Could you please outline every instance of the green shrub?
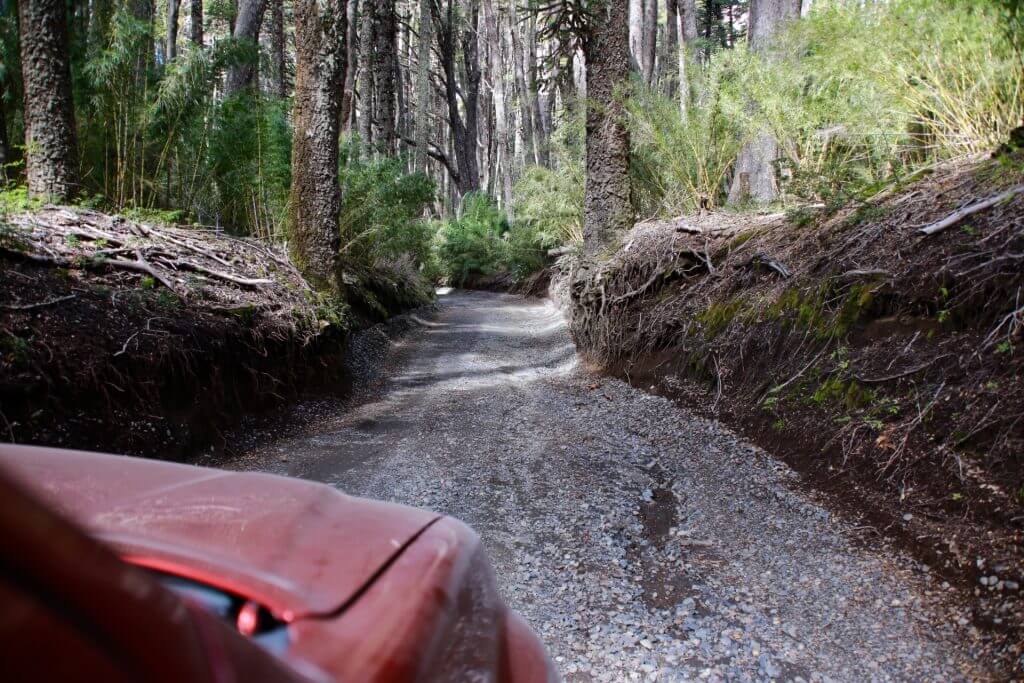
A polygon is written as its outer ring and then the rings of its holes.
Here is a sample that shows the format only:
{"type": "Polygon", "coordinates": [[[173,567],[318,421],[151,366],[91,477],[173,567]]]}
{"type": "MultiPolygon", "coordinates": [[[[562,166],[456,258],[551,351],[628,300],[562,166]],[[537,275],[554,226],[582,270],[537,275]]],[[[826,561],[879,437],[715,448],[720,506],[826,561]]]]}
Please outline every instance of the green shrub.
{"type": "Polygon", "coordinates": [[[432,256],[433,229],[422,217],[435,197],[435,186],[432,180],[422,173],[406,174],[401,159],[387,158],[360,159],[351,147],[345,147],[340,171],[342,195],[340,217],[341,251],[346,260],[354,260],[371,264],[377,261],[393,261],[407,254],[419,269],[430,264],[432,256]]]}
{"type": "Polygon", "coordinates": [[[509,225],[506,216],[498,208],[493,199],[484,194],[471,194],[464,197],[461,215],[446,221],[439,227],[438,252],[444,274],[453,284],[464,285],[474,277],[489,276],[507,269],[509,258],[509,246],[506,240],[509,225]]]}

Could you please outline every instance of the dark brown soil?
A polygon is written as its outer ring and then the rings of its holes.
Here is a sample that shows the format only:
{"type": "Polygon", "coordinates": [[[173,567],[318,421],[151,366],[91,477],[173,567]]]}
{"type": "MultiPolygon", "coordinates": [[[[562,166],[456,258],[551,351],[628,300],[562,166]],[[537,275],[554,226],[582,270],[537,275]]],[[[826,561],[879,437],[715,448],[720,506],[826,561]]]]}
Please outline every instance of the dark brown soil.
{"type": "Polygon", "coordinates": [[[1024,600],[1024,338],[1024,193],[928,237],[917,230],[1021,181],[1020,164],[987,161],[943,168],[926,178],[831,215],[821,210],[774,216],[712,215],[638,226],[611,260],[588,273],[569,263],[564,278],[571,286],[573,335],[588,358],[639,386],[675,397],[699,412],[722,419],[787,461],[836,506],[861,517],[866,532],[894,538],[972,600],[976,624],[991,640],[993,654],[1019,673],[1024,665],[1024,600]]]}
{"type": "Polygon", "coordinates": [[[324,391],[343,396],[351,385],[352,366],[346,356],[353,332],[371,325],[387,315],[421,302],[421,293],[406,292],[393,282],[353,287],[346,300],[331,304],[316,297],[278,249],[258,243],[164,227],[141,226],[101,214],[49,207],[38,214],[18,217],[0,238],[0,440],[191,461],[205,453],[224,450],[224,434],[246,414],[271,408],[304,393],[324,391]],[[156,269],[157,276],[110,266],[95,255],[113,244],[156,269]],[[180,268],[185,258],[206,269],[238,280],[180,268]],[[31,227],[17,230],[19,220],[31,227]]]}

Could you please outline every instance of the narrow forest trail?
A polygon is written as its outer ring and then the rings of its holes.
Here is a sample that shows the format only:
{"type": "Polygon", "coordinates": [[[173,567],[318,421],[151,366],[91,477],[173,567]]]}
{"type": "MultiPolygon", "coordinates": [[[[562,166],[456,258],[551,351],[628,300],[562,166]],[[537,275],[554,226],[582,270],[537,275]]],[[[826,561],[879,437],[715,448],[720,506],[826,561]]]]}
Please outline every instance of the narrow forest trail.
{"type": "Polygon", "coordinates": [[[580,368],[561,315],[550,303],[497,294],[460,292],[442,296],[437,310],[394,348],[384,385],[373,399],[298,436],[266,444],[237,459],[232,466],[316,479],[353,493],[437,510],[465,520],[480,533],[491,554],[507,601],[536,628],[569,681],[672,680],[961,680],[993,677],[976,658],[971,630],[940,584],[913,562],[828,511],[801,489],[795,473],[719,425],[693,416],[669,402],[580,368]]]}

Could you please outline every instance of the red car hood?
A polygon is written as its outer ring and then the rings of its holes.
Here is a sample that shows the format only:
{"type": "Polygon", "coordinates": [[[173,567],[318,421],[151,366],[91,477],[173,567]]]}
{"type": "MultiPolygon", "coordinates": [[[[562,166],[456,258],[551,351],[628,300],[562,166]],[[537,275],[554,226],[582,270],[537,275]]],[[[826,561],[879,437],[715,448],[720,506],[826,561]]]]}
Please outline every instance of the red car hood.
{"type": "Polygon", "coordinates": [[[129,562],[179,575],[232,591],[261,603],[282,620],[329,614],[343,607],[420,532],[439,517],[433,513],[347,496],[328,486],[263,474],[228,472],[120,456],[0,445],[0,465],[68,516],[111,545],[129,562]]]}

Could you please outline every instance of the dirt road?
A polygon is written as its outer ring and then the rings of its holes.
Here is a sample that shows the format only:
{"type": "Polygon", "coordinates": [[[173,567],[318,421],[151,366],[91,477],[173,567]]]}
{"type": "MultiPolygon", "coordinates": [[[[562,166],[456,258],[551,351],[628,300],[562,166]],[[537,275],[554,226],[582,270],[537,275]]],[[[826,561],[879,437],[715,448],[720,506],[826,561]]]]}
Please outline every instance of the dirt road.
{"type": "Polygon", "coordinates": [[[810,681],[959,680],[992,677],[975,657],[976,634],[950,598],[953,591],[871,533],[833,514],[802,487],[795,473],[718,424],[699,419],[669,402],[580,368],[562,318],[550,303],[494,294],[459,292],[440,297],[439,307],[393,348],[384,383],[372,398],[350,411],[319,420],[301,436],[270,441],[235,461],[235,466],[315,479],[355,493],[433,509],[464,519],[480,533],[492,556],[508,602],[525,616],[549,646],[567,680],[798,680],[810,681]]]}

